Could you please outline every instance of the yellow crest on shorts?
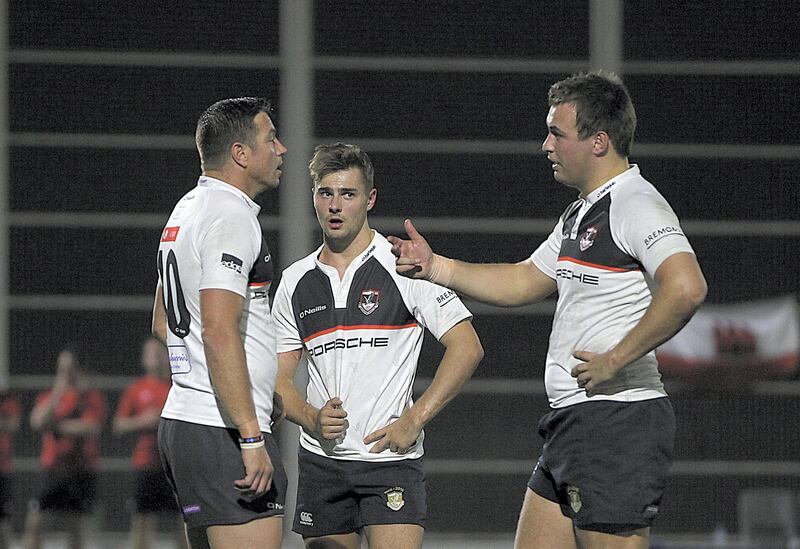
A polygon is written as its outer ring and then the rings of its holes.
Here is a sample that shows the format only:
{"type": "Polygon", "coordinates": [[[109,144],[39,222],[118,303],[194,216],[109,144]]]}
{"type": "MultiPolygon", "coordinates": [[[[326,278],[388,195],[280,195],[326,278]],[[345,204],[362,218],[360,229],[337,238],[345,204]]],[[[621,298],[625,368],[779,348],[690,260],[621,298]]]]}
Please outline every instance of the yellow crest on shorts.
{"type": "Polygon", "coordinates": [[[405,504],[403,495],[404,489],[399,487],[395,487],[391,489],[384,492],[387,499],[386,503],[387,507],[394,511],[399,511],[405,504]]]}
{"type": "Polygon", "coordinates": [[[578,488],[574,486],[568,486],[567,493],[569,501],[570,506],[575,513],[579,512],[582,506],[581,497],[580,492],[578,488]]]}

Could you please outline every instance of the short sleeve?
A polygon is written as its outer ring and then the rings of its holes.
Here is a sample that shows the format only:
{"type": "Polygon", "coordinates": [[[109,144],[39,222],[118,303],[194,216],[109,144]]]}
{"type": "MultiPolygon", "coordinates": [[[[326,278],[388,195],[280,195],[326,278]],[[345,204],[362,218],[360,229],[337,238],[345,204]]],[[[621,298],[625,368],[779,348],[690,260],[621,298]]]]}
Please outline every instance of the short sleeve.
{"type": "Polygon", "coordinates": [[[408,284],[408,294],[410,298],[409,306],[414,317],[438,340],[455,325],[463,320],[471,319],[472,315],[454,291],[421,279],[405,279],[401,279],[408,284]]]}
{"type": "Polygon", "coordinates": [[[276,332],[276,345],[278,353],[293,351],[303,347],[303,343],[300,337],[291,302],[291,297],[286,281],[286,277],[282,277],[277,289],[273,300],[272,313],[272,317],[276,332]]]}
{"type": "Polygon", "coordinates": [[[620,219],[618,223],[612,223],[613,232],[612,236],[622,250],[638,260],[644,267],[646,272],[654,274],[663,261],[672,255],[681,252],[694,252],[680,225],[678,218],[666,200],[657,191],[637,193],[628,197],[618,206],[612,201],[610,214],[612,218],[620,219]]]}
{"type": "Polygon", "coordinates": [[[563,221],[559,220],[548,238],[543,242],[539,246],[530,257],[530,259],[538,269],[547,276],[556,280],[556,267],[561,247],[563,225],[563,221]]]}
{"type": "Polygon", "coordinates": [[[225,289],[246,297],[249,274],[257,258],[261,243],[260,227],[252,212],[234,196],[226,196],[214,197],[217,202],[212,213],[207,219],[208,225],[197,243],[197,249],[200,256],[201,274],[199,289],[225,289]]]}

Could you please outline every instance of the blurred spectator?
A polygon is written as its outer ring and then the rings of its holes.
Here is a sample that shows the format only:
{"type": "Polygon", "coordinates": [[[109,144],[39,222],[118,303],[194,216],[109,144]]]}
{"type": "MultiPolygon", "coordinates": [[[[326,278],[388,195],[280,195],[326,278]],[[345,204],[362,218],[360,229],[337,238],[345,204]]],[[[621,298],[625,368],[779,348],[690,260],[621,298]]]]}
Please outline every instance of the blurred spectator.
{"type": "Polygon", "coordinates": [[[169,512],[175,516],[177,535],[176,547],[186,547],[181,520],[175,498],[169,485],[160,462],[157,445],[157,431],[161,412],[171,386],[170,369],[166,347],[154,337],[150,336],[143,342],[141,354],[141,365],[145,373],[128,387],[123,393],[113,421],[113,429],[116,434],[136,433],[137,437],[131,461],[135,476],[135,491],[130,530],[130,541],[132,549],[149,549],[152,545],[153,534],[158,525],[159,513],[169,512]]]}
{"type": "Polygon", "coordinates": [[[12,487],[10,475],[12,467],[13,449],[13,436],[19,428],[20,422],[20,406],[15,397],[8,392],[6,386],[0,386],[0,549],[6,549],[9,545],[9,541],[11,537],[11,530],[8,520],[12,511],[12,487]]]}
{"type": "Polygon", "coordinates": [[[57,370],[52,388],[37,395],[30,419],[32,429],[42,432],[42,447],[40,456],[41,478],[41,489],[36,497],[30,501],[25,524],[24,548],[29,549],[41,548],[42,513],[56,513],[68,515],[68,546],[73,549],[80,549],[83,545],[83,525],[86,514],[91,510],[96,494],[96,469],[98,458],[98,437],[106,417],[106,402],[102,393],[95,389],[87,388],[82,377],[80,357],[74,348],[66,347],[59,352],[57,359],[57,370]]]}

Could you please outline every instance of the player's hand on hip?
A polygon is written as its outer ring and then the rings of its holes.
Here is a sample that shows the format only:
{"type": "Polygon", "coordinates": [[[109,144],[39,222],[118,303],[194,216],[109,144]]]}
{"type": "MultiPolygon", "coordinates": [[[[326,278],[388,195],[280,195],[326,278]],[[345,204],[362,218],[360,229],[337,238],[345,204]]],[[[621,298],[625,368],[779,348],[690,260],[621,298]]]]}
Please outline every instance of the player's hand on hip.
{"type": "Polygon", "coordinates": [[[283,398],[277,393],[273,393],[273,407],[270,419],[271,419],[272,425],[274,426],[284,419],[286,415],[285,410],[283,406],[283,398]]]}
{"type": "Polygon", "coordinates": [[[573,368],[571,372],[571,376],[576,379],[579,387],[584,388],[589,394],[599,384],[610,379],[615,376],[618,370],[611,362],[608,353],[599,354],[586,351],[575,351],[572,356],[582,362],[573,368]]]}
{"type": "Polygon", "coordinates": [[[370,453],[380,453],[387,449],[398,454],[405,454],[416,442],[420,434],[421,429],[415,426],[408,417],[404,415],[388,425],[371,433],[364,438],[364,444],[376,443],[370,449],[370,453]]]}
{"type": "Polygon", "coordinates": [[[347,413],[342,407],[343,401],[337,397],[333,397],[327,401],[317,414],[316,425],[317,432],[324,440],[334,440],[343,441],[348,426],[347,413]]]}
{"type": "Polygon", "coordinates": [[[410,220],[406,219],[403,224],[409,240],[393,236],[386,237],[392,245],[392,252],[396,257],[396,273],[412,278],[418,278],[427,279],[431,271],[431,266],[434,256],[431,247],[416,229],[410,220]]]}
{"type": "Polygon", "coordinates": [[[252,501],[264,495],[271,487],[273,471],[273,466],[264,446],[251,449],[241,449],[241,454],[245,469],[245,477],[241,479],[234,481],[235,488],[239,491],[242,498],[248,501],[252,501]]]}

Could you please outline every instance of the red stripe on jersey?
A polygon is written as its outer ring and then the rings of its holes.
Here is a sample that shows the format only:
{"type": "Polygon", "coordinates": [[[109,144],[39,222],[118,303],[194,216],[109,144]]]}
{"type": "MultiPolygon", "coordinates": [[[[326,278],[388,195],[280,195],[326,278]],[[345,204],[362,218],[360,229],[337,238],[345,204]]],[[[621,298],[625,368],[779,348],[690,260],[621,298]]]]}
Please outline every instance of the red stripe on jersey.
{"type": "Polygon", "coordinates": [[[302,341],[307,342],[315,338],[340,330],[344,331],[361,330],[397,330],[410,328],[414,328],[418,326],[418,322],[414,322],[404,325],[362,325],[346,326],[340,325],[312,334],[302,341]]]}
{"type": "Polygon", "coordinates": [[[562,261],[569,262],[597,269],[615,272],[630,272],[639,271],[642,269],[630,269],[601,265],[579,260],[571,257],[565,256],[560,256],[557,261],[562,261]]]}
{"type": "Polygon", "coordinates": [[[175,226],[171,227],[165,227],[162,233],[160,242],[172,242],[176,241],[180,226],[175,226]]]}
{"type": "Polygon", "coordinates": [[[248,287],[263,287],[271,285],[271,281],[267,282],[252,282],[248,283],[248,287]]]}

